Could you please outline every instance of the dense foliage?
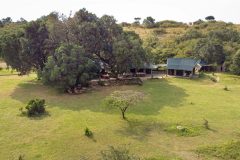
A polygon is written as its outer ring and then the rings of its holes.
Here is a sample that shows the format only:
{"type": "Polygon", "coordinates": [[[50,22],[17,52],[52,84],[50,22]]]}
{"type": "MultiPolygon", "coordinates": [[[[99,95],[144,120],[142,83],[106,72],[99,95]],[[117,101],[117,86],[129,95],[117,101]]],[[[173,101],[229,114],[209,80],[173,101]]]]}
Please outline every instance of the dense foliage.
{"type": "Polygon", "coordinates": [[[89,12],[85,9],[81,9],[72,16],[68,17],[64,16],[59,16],[59,14],[54,12],[35,21],[27,22],[11,22],[0,29],[0,35],[4,35],[0,38],[0,54],[9,66],[18,71],[22,74],[26,74],[33,70],[37,71],[39,80],[40,78],[47,84],[53,84],[66,90],[69,89],[73,90],[77,87],[87,85],[88,81],[95,77],[99,73],[102,68],[112,73],[117,79],[120,74],[127,72],[132,68],[139,68],[147,61],[145,51],[142,46],[142,42],[140,38],[136,33],[124,31],[123,29],[112,16],[105,15],[99,18],[94,14],[89,12]]]}
{"type": "Polygon", "coordinates": [[[26,112],[29,117],[33,116],[37,116],[45,113],[46,112],[45,108],[46,104],[45,106],[45,100],[43,99],[39,100],[41,99],[32,99],[34,100],[30,100],[25,108],[28,111],[26,112]]]}
{"type": "Polygon", "coordinates": [[[238,52],[234,55],[232,65],[230,67],[231,72],[237,75],[240,75],[240,50],[238,50],[238,52]]]}
{"type": "Polygon", "coordinates": [[[99,69],[99,68],[94,61],[89,58],[85,55],[86,53],[82,47],[75,45],[62,44],[59,48],[57,48],[54,54],[48,57],[48,60],[43,70],[42,75],[43,80],[46,84],[50,84],[59,86],[66,90],[70,88],[73,92],[76,87],[88,86],[87,82],[94,77],[96,72],[97,73],[99,69]]]}
{"type": "MultiPolygon", "coordinates": [[[[62,79],[56,84],[63,88],[72,88],[72,83],[77,79],[73,78],[70,83],[65,81],[70,79],[65,74],[61,74],[61,78],[54,79],[53,73],[58,74],[51,63],[56,63],[61,59],[54,59],[59,52],[60,47],[67,46],[82,48],[80,59],[87,59],[97,66],[93,72],[89,72],[87,79],[85,74],[81,74],[79,79],[82,79],[79,84],[75,83],[75,87],[79,85],[84,85],[103,69],[107,70],[116,78],[121,74],[127,72],[132,68],[141,68],[145,62],[160,63],[166,63],[168,57],[189,57],[201,59],[208,64],[222,66],[227,71],[231,71],[236,74],[240,73],[236,54],[240,47],[240,37],[239,26],[215,20],[215,17],[211,16],[206,17],[206,21],[200,19],[189,24],[168,20],[158,22],[152,17],[147,17],[140,23],[141,17],[136,17],[132,25],[127,23],[117,24],[116,20],[111,16],[105,15],[98,17],[94,14],[89,12],[85,9],[81,9],[72,16],[59,15],[58,13],[54,12],[35,21],[28,22],[23,19],[13,23],[10,17],[0,20],[0,58],[3,58],[7,65],[23,74],[26,74],[33,70],[37,71],[40,79],[43,78],[44,82],[52,83],[62,79]],[[144,30],[143,34],[137,30],[144,30]],[[122,26],[128,26],[123,29],[122,26]]],[[[73,53],[70,56],[77,54],[73,53]]],[[[79,65],[84,66],[85,64],[79,65]]],[[[75,75],[70,76],[75,77],[75,75]]]]}

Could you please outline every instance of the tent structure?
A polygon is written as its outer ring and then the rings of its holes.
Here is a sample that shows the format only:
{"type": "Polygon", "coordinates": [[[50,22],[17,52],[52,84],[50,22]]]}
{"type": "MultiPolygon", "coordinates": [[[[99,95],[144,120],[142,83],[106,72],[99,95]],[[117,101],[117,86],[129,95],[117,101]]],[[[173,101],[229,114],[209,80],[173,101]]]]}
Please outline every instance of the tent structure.
{"type": "Polygon", "coordinates": [[[189,58],[170,58],[168,59],[167,60],[167,73],[168,75],[179,76],[189,77],[195,75],[195,73],[199,71],[201,69],[200,60],[193,59],[189,58]]]}

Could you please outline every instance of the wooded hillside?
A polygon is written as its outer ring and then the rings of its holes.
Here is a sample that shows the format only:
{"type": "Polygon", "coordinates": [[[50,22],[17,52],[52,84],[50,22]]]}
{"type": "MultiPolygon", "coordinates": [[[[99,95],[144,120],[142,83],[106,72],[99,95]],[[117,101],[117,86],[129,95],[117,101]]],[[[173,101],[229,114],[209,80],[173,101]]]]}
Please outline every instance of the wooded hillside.
{"type": "Polygon", "coordinates": [[[144,42],[144,47],[149,55],[151,55],[155,63],[166,63],[166,59],[169,57],[195,57],[200,58],[204,60],[208,63],[215,64],[215,63],[224,64],[229,71],[230,67],[233,57],[240,48],[240,25],[236,24],[219,21],[202,21],[200,20],[190,24],[186,24],[179,22],[171,21],[167,21],[157,22],[155,27],[150,28],[140,25],[125,25],[124,29],[128,31],[135,31],[141,37],[144,42]],[[215,57],[221,57],[219,60],[215,57]],[[214,56],[214,52],[216,55],[214,56]]]}

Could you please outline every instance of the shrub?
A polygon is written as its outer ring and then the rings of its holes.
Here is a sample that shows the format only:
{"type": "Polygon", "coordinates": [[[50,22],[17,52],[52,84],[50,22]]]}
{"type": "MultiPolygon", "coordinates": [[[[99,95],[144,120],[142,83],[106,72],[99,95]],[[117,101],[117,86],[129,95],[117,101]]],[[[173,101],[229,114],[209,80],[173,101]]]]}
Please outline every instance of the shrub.
{"type": "Polygon", "coordinates": [[[85,129],[85,136],[90,137],[94,136],[93,135],[93,132],[87,127],[85,129]]]}
{"type": "MultiPolygon", "coordinates": [[[[43,99],[39,100],[41,99],[32,99],[34,100],[30,100],[25,108],[27,110],[26,113],[29,117],[34,116],[40,115],[45,113],[46,112],[45,108],[46,104],[45,106],[45,100],[43,99]]],[[[23,114],[23,109],[20,108],[20,110],[23,114]]]]}
{"type": "Polygon", "coordinates": [[[180,43],[183,41],[188,41],[189,40],[202,38],[205,36],[201,33],[203,32],[201,32],[196,29],[193,29],[189,30],[183,35],[178,38],[177,37],[177,42],[180,43]]]}

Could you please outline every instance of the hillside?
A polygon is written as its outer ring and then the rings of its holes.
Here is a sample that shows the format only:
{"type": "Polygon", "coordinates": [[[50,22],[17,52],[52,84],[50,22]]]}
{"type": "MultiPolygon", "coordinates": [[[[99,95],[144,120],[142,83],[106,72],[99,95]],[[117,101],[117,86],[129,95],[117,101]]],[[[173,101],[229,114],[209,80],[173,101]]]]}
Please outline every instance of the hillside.
{"type": "MultiPolygon", "coordinates": [[[[144,43],[144,48],[147,50],[148,54],[153,55],[155,63],[161,63],[166,62],[167,57],[197,57],[196,49],[197,45],[203,45],[198,41],[205,40],[210,43],[214,43],[223,47],[223,50],[225,58],[224,60],[229,67],[233,56],[240,48],[240,25],[238,24],[227,23],[219,21],[208,22],[204,21],[196,22],[194,23],[196,24],[188,25],[178,22],[171,21],[171,23],[179,23],[181,24],[169,25],[170,24],[161,25],[158,27],[152,28],[148,28],[140,26],[130,26],[124,27],[124,30],[129,31],[134,31],[140,36],[144,43]]],[[[162,24],[169,22],[167,20],[166,22],[162,22],[162,24]]]]}
{"type": "MultiPolygon", "coordinates": [[[[194,29],[198,29],[198,30],[203,32],[206,33],[211,30],[211,31],[217,28],[218,29],[225,28],[227,24],[227,23],[224,22],[208,23],[206,21],[205,25],[208,24],[208,27],[204,28],[196,28],[199,27],[195,25],[181,26],[175,26],[163,27],[151,28],[147,28],[140,26],[130,26],[124,27],[124,30],[129,31],[133,31],[137,33],[143,40],[145,40],[150,36],[154,35],[154,31],[156,30],[163,29],[167,32],[158,36],[162,41],[171,39],[173,40],[177,37],[182,35],[188,31],[189,30],[194,29]],[[222,25],[219,25],[220,24],[222,25]]],[[[231,22],[227,28],[234,29],[235,29],[240,32],[240,24],[231,24],[231,22]]]]}

